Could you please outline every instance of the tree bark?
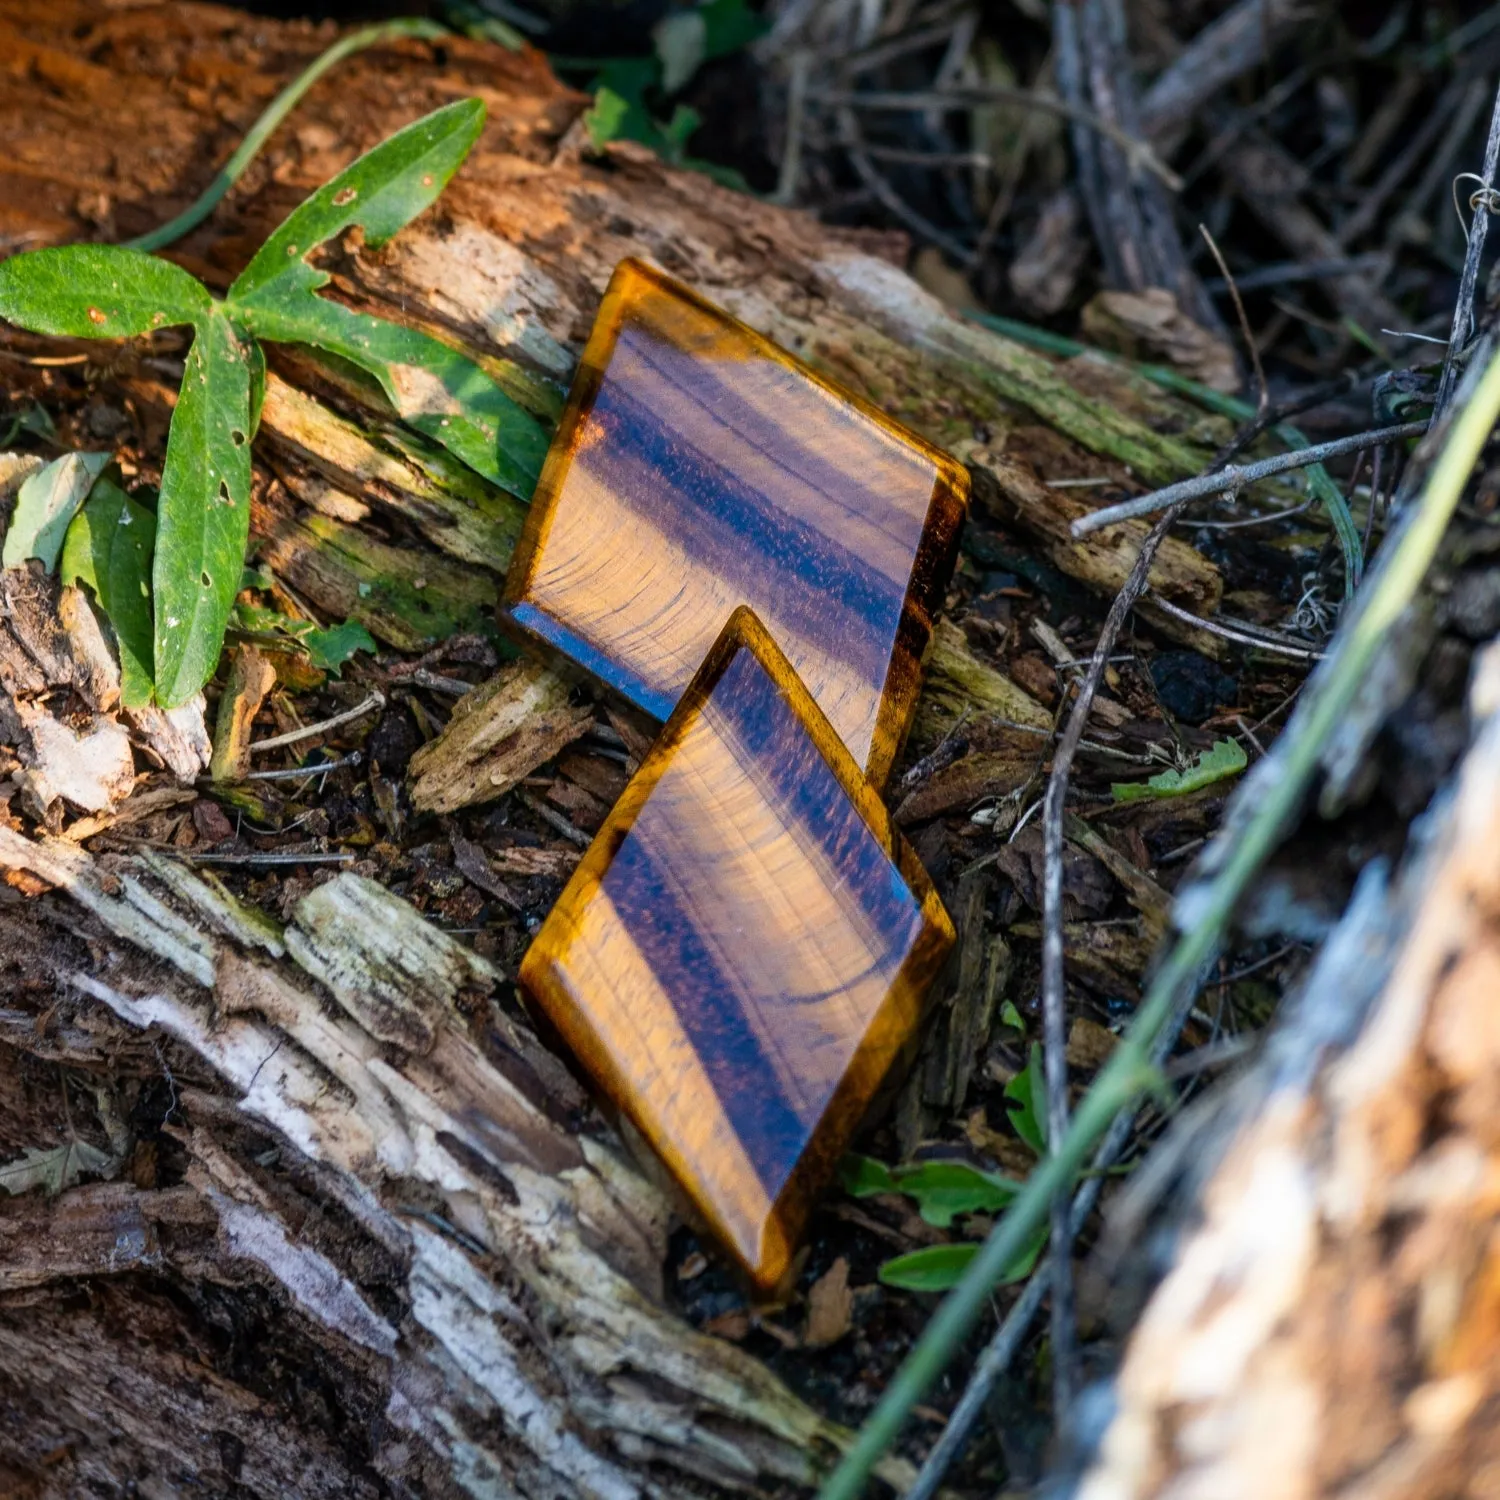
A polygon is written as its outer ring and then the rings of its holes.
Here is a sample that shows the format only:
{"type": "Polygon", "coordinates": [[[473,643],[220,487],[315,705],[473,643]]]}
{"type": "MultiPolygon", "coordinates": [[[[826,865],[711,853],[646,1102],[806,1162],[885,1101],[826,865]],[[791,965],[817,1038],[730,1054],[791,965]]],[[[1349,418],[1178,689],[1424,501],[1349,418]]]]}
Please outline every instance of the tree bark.
{"type": "MultiPolygon", "coordinates": [[[[107,1158],[114,1181],[0,1201],[0,1459],[15,1493],[146,1495],[664,1497],[811,1486],[847,1436],[736,1347],[693,1331],[664,1305],[660,1275],[672,1208],[511,1005],[504,976],[372,884],[344,875],[304,898],[284,927],[245,911],[218,888],[157,859],[92,858],[73,844],[28,837],[16,819],[1,829],[0,1159],[80,1144],[107,1158]]],[[[483,141],[435,208],[376,255],[347,242],[333,255],[336,294],[383,316],[420,323],[484,361],[543,417],[554,413],[610,271],[627,254],[647,257],[959,455],[975,471],[976,506],[1028,534],[1051,563],[1107,596],[1122,583],[1146,526],[1132,523],[1080,545],[1066,535],[1078,492],[1048,490],[1038,471],[1166,482],[1198,469],[1226,430],[1112,365],[1083,359],[1062,366],[952,316],[903,274],[893,240],[831,231],[618,144],[595,154],[579,119],[587,101],[557,84],[539,54],[460,40],[392,45],[347,61],[310,93],[210,221],[170,253],[212,286],[223,287],[288,210],[361,151],[435,106],[477,94],[490,108],[483,141]]],[[[0,247],[128,238],[169,218],[196,194],[275,92],[335,35],[204,6],[8,0],[0,14],[0,247]]],[[[371,390],[304,353],[276,352],[257,446],[252,524],[265,562],[311,603],[408,652],[488,620],[523,509],[402,428],[371,390]]],[[[916,749],[974,702],[1045,720],[1036,704],[941,631],[916,749]]],[[[85,346],[159,433],[174,396],[170,335],[146,349],[85,346]]],[[[1207,616],[1222,592],[1217,570],[1187,545],[1168,539],[1152,577],[1160,597],[1207,616]]],[[[1160,632],[1213,655],[1218,640],[1147,604],[1160,632]]],[[[13,354],[60,346],[0,331],[13,354]]]]}

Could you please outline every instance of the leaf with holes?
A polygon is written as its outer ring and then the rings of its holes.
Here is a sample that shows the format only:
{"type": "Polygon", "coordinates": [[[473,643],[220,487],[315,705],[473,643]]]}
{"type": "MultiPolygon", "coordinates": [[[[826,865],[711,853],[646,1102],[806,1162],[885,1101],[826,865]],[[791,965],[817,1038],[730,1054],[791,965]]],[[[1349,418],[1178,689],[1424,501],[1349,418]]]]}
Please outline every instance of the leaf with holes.
{"type": "Polygon", "coordinates": [[[159,502],[153,571],[155,683],[158,701],[169,710],[191,699],[214,672],[242,571],[249,526],[251,361],[243,340],[227,319],[217,312],[203,322],[187,358],[181,391],[171,426],[159,502]]]}
{"type": "Polygon", "coordinates": [[[6,568],[18,566],[29,558],[40,559],[49,573],[55,568],[69,527],[109,460],[110,454],[71,452],[43,467],[21,484],[11,524],[5,534],[0,560],[6,568]]]}
{"type": "Polygon", "coordinates": [[[148,707],[153,697],[152,651],[153,639],[150,586],[156,517],[108,480],[100,480],[68,530],[61,557],[61,581],[86,585],[113,628],[120,657],[122,702],[129,710],[148,707]]]}
{"type": "Polygon", "coordinates": [[[432,203],[469,153],[485,121],[482,101],[471,99],[452,104],[414,123],[357,160],[299,206],[261,248],[229,290],[227,311],[260,339],[313,345],[347,360],[374,376],[403,420],[453,452],[463,463],[523,499],[530,499],[549,441],[543,428],[466,356],[425,332],[359,313],[318,294],[331,280],[328,271],[313,263],[313,253],[347,228],[361,227],[367,247],[380,246],[432,203]]]}
{"type": "Polygon", "coordinates": [[[207,289],[187,272],[168,261],[125,247],[89,244],[46,248],[16,255],[0,263],[0,317],[35,333],[90,338],[126,339],[167,326],[198,323],[209,315],[213,304],[207,289]]]}

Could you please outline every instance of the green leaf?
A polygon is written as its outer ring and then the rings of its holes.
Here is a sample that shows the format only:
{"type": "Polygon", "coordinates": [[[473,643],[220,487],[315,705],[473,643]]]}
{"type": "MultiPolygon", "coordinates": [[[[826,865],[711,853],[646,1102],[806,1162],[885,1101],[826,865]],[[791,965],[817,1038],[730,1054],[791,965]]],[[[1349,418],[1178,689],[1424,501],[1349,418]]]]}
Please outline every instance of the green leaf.
{"type": "Polygon", "coordinates": [[[1024,1032],[1026,1028],[1024,1020],[1014,1003],[1007,999],[1002,1002],[999,1017],[999,1024],[1024,1032]]]}
{"type": "MultiPolygon", "coordinates": [[[[976,1243],[961,1243],[927,1247],[887,1261],[878,1270],[878,1279],[886,1285],[918,1292],[946,1292],[956,1286],[981,1247],[976,1243]]],[[[1014,1258],[1005,1267],[995,1285],[1008,1285],[1031,1275],[1047,1239],[1047,1226],[1043,1223],[1014,1258]]]]}
{"type": "Polygon", "coordinates": [[[523,500],[530,498],[548,448],[548,436],[540,424],[498,387],[470,360],[427,334],[367,315],[314,295],[294,295],[286,300],[233,305],[233,313],[255,336],[277,342],[310,344],[346,359],[374,375],[404,422],[448,449],[467,466],[523,500]]]}
{"type": "Polygon", "coordinates": [[[924,1221],[939,1228],[950,1228],[955,1215],[982,1212],[996,1212],[1008,1205],[1020,1190],[1020,1184],[998,1175],[985,1173],[962,1162],[948,1161],[928,1161],[897,1169],[892,1175],[899,1191],[913,1198],[924,1221]]]}
{"type": "Polygon", "coordinates": [[[704,49],[705,60],[711,60],[735,53],[767,34],[771,29],[771,21],[750,9],[745,0],[709,0],[699,10],[705,26],[704,49]]]}
{"type": "Polygon", "coordinates": [[[241,340],[245,347],[249,358],[250,386],[249,414],[250,418],[248,436],[252,441],[258,432],[264,399],[266,380],[266,365],[264,352],[257,340],[247,334],[241,334],[241,340]]]}
{"type": "Polygon", "coordinates": [[[297,633],[297,639],[307,651],[313,666],[337,676],[345,663],[358,651],[362,650],[373,655],[377,649],[376,643],[364,626],[351,620],[329,628],[314,627],[297,633]]]}
{"type": "MultiPolygon", "coordinates": [[[[890,1260],[879,1267],[878,1279],[886,1285],[918,1292],[946,1292],[956,1286],[981,1247],[976,1243],[961,1243],[927,1247],[890,1260]]],[[[1044,1223],[1029,1239],[1015,1258],[1005,1266],[996,1284],[1003,1285],[1014,1283],[1030,1275],[1046,1243],[1047,1227],[1044,1223]]]]}
{"type": "Polygon", "coordinates": [[[251,375],[249,353],[227,318],[215,315],[204,321],[189,353],[178,403],[172,420],[159,502],[153,576],[156,696],[164,708],[173,708],[192,698],[214,672],[243,567],[249,520],[250,459],[249,418],[251,375]]]}
{"type": "Polygon", "coordinates": [[[962,1162],[926,1161],[892,1169],[875,1159],[852,1153],[844,1157],[839,1168],[842,1186],[854,1198],[897,1192],[913,1198],[923,1219],[937,1227],[948,1228],[957,1214],[997,1211],[1007,1205],[1021,1188],[1019,1184],[995,1174],[988,1174],[962,1162]]]}
{"type": "Polygon", "coordinates": [[[841,1160],[839,1170],[840,1180],[844,1190],[854,1197],[868,1197],[897,1191],[893,1176],[885,1164],[873,1158],[850,1152],[841,1160]]]}
{"type": "Polygon", "coordinates": [[[595,92],[593,105],[584,114],[583,121],[593,148],[597,151],[611,141],[622,138],[631,107],[626,99],[607,86],[602,86],[595,92]]]}
{"type": "Polygon", "coordinates": [[[661,128],[662,144],[660,153],[667,161],[675,163],[680,162],[688,140],[697,130],[702,120],[701,113],[689,105],[678,103],[669,122],[661,128]]]}
{"type": "Polygon", "coordinates": [[[81,582],[88,587],[113,628],[119,652],[122,678],[122,701],[129,710],[147,707],[153,698],[153,637],[150,583],[156,517],[108,480],[100,480],[69,528],[62,554],[61,576],[64,583],[81,582]]]}
{"type": "Polygon", "coordinates": [[[4,567],[16,567],[29,558],[40,558],[49,573],[55,569],[69,526],[110,458],[110,454],[71,452],[48,464],[24,481],[18,493],[16,506],[0,555],[4,567]]]}
{"type": "Polygon", "coordinates": [[[1193,765],[1184,771],[1167,770],[1143,783],[1116,783],[1110,788],[1116,803],[1184,795],[1243,771],[1248,763],[1244,748],[1235,740],[1223,739],[1215,742],[1211,749],[1198,755],[1193,765]]]}
{"type": "Polygon", "coordinates": [[[329,277],[308,263],[311,252],[352,225],[362,226],[366,247],[378,248],[437,199],[483,130],[485,111],[482,100],[465,99],[431,113],[374,147],[304,201],[267,240],[228,291],[229,301],[240,304],[318,290],[329,277]]]}
{"type": "Polygon", "coordinates": [[[1028,1064],[1004,1089],[1006,1107],[1018,1136],[1040,1156],[1046,1153],[1046,1103],[1042,1048],[1038,1043],[1032,1043],[1028,1064]]]}
{"type": "Polygon", "coordinates": [[[297,208],[263,246],[230,289],[226,311],[255,336],[277,342],[309,344],[340,357],[373,375],[403,420],[445,447],[470,468],[524,500],[531,496],[549,440],[544,428],[462,353],[424,332],[369,316],[317,295],[331,278],[310,260],[316,248],[354,224],[364,228],[366,246],[380,246],[436,198],[475,142],[485,120],[482,102],[466,99],[419,120],[357,160],[297,208]]]}
{"type": "Polygon", "coordinates": [[[0,263],[0,317],[35,333],[92,338],[129,338],[166,326],[197,323],[208,315],[214,305],[208,291],[190,274],[166,260],[119,246],[89,244],[47,248],[16,255],[0,263]]]}

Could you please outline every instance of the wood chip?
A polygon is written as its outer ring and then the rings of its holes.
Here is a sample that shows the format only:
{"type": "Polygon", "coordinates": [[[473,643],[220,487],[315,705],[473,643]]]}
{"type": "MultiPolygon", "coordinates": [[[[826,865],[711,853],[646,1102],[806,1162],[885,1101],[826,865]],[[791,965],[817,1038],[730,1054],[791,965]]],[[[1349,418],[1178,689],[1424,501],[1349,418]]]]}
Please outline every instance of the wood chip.
{"type": "Polygon", "coordinates": [[[253,645],[243,644],[234,651],[227,684],[219,705],[210,770],[211,779],[219,782],[244,780],[251,767],[250,736],[254,721],[276,680],[275,670],[268,659],[253,645]]]}
{"type": "Polygon", "coordinates": [[[804,1343],[810,1347],[823,1347],[832,1344],[849,1332],[852,1326],[853,1294],[849,1286],[849,1268],[847,1259],[842,1256],[836,1259],[828,1271],[814,1283],[808,1294],[808,1316],[804,1343]]]}
{"type": "Polygon", "coordinates": [[[528,659],[511,663],[459,701],[444,732],[413,755],[409,768],[412,802],[417,811],[446,813],[500,797],[585,732],[592,720],[591,708],[571,703],[571,686],[541,664],[528,659]]]}

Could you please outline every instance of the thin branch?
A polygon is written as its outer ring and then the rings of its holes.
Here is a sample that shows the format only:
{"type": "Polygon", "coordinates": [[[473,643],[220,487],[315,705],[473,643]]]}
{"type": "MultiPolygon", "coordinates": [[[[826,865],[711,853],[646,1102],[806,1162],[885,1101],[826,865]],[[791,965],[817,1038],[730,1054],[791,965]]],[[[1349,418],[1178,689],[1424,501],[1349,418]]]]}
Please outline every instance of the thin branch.
{"type": "Polygon", "coordinates": [[[1324,460],[1426,433],[1428,422],[1416,421],[1364,432],[1267,458],[1252,464],[1231,466],[1165,487],[1149,494],[1095,511],[1073,522],[1070,531],[1075,539],[1126,520],[1149,514],[1184,501],[1232,493],[1261,480],[1319,463],[1324,460]]]}
{"type": "Polygon", "coordinates": [[[1206,224],[1200,222],[1199,230],[1221,272],[1233,302],[1242,336],[1252,363],[1258,393],[1257,416],[1263,419],[1270,408],[1270,394],[1259,351],[1237,284],[1217,243],[1206,224]]]}
{"type": "Polygon", "coordinates": [[[864,140],[855,115],[851,109],[841,107],[836,111],[841,141],[856,172],[880,202],[918,236],[938,246],[958,261],[967,263],[971,256],[970,249],[911,207],[875,167],[866,152],[864,140]]]}
{"type": "Polygon", "coordinates": [[[1480,177],[1479,189],[1472,195],[1473,221],[1465,229],[1467,248],[1444,365],[1441,373],[1433,415],[1440,414],[1449,399],[1457,373],[1457,360],[1473,324],[1473,300],[1486,239],[1490,212],[1489,196],[1500,164],[1500,91],[1497,91],[1480,177]]]}
{"type": "Polygon", "coordinates": [[[248,748],[252,755],[283,747],[325,733],[361,717],[371,711],[383,708],[386,702],[385,696],[377,690],[372,692],[361,703],[352,708],[325,720],[257,742],[248,748]]]}
{"type": "MultiPolygon", "coordinates": [[[[1042,975],[1043,1036],[1049,1142],[1062,1142],[1068,1129],[1066,996],[1063,900],[1064,812],[1072,767],[1095,698],[1121,630],[1134,605],[1146,589],[1155,555],[1186,500],[1180,502],[1161,517],[1143,542],[1129,576],[1113,601],[1066,725],[1056,745],[1043,811],[1044,881],[1043,904],[1042,975]]],[[[1070,1214],[1066,1198],[1059,1194],[1051,1207],[1051,1310],[1055,1421],[1060,1424],[1076,1390],[1076,1329],[1074,1321],[1070,1214]]]]}
{"type": "MultiPolygon", "coordinates": [[[[980,1355],[965,1390],[903,1500],[932,1500],[949,1468],[962,1452],[974,1426],[985,1410],[994,1385],[1018,1353],[1046,1297],[1055,1252],[1049,1252],[980,1355]]],[[[1113,1123],[1088,1167],[1088,1173],[1073,1197],[1068,1222],[1069,1238],[1077,1238],[1095,1207],[1110,1170],[1123,1153],[1135,1129],[1136,1111],[1122,1112],[1113,1123]]],[[[1152,1063],[1161,1068],[1174,1047],[1193,1006],[1194,990],[1189,990],[1153,1050],[1152,1063]]]]}
{"type": "Polygon", "coordinates": [[[1005,1270],[1045,1222],[1054,1197],[1066,1191],[1119,1114],[1161,1076],[1151,1063],[1164,1030],[1220,950],[1238,902],[1291,827],[1319,770],[1326,745],[1355,702],[1392,630],[1424,581],[1476,462],[1500,415],[1500,361],[1487,354],[1482,367],[1471,368],[1465,404],[1447,430],[1419,500],[1409,506],[1400,535],[1383,550],[1379,572],[1360,593],[1341,628],[1338,646],[1299,700],[1297,714],[1270,755],[1253,770],[1253,800],[1239,792],[1241,815],[1216,840],[1216,857],[1195,890],[1192,924],[1180,932],[1159,964],[1128,1029],[1079,1104],[1064,1138],[1056,1141],[980,1247],[958,1285],[940,1305],[821,1491],[821,1500],[856,1500],[908,1417],[959,1351],[1005,1270]]]}
{"type": "Polygon", "coordinates": [[[1073,104],[1050,93],[999,85],[965,86],[939,90],[917,91],[858,91],[831,89],[809,89],[808,100],[831,106],[873,110],[966,110],[989,104],[1006,103],[1050,113],[1087,127],[1115,143],[1126,156],[1132,168],[1142,168],[1152,173],[1175,193],[1182,186],[1180,177],[1147,145],[1085,107],[1073,104]]]}
{"type": "Polygon", "coordinates": [[[1322,660],[1325,654],[1309,646],[1291,643],[1280,637],[1241,630],[1193,614],[1170,602],[1158,594],[1152,593],[1152,602],[1167,613],[1185,622],[1225,639],[1254,648],[1283,654],[1303,660],[1322,660]]]}

